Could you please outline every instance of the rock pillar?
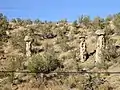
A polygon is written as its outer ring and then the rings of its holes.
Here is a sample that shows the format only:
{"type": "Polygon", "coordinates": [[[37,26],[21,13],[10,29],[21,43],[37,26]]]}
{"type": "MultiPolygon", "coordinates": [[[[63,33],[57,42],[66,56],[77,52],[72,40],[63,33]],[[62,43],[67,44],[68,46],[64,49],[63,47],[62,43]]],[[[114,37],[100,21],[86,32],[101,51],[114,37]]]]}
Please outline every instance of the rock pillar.
{"type": "Polygon", "coordinates": [[[29,36],[25,36],[24,40],[26,43],[26,55],[27,57],[31,56],[31,48],[32,38],[28,35],[29,36]]]}
{"type": "Polygon", "coordinates": [[[96,54],[95,63],[102,63],[104,61],[103,58],[103,51],[105,48],[105,39],[104,35],[105,37],[105,32],[102,30],[97,30],[96,33],[98,37],[97,41],[96,54]]]}
{"type": "Polygon", "coordinates": [[[85,36],[81,36],[80,39],[81,43],[80,41],[80,60],[81,62],[85,62],[87,59],[87,53],[85,40],[85,36]]]}

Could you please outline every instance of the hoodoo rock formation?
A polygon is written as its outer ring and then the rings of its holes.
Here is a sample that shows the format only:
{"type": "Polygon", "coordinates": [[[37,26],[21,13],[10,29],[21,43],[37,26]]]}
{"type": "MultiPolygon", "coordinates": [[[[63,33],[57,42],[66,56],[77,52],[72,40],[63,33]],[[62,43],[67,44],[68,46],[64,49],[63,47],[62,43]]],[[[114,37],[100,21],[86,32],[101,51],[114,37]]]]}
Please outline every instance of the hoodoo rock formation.
{"type": "Polygon", "coordinates": [[[102,54],[104,53],[101,51],[105,49],[105,32],[102,30],[98,30],[94,33],[96,33],[98,37],[97,42],[96,52],[95,63],[102,63],[102,54]]]}
{"type": "Polygon", "coordinates": [[[87,59],[87,51],[86,47],[85,36],[80,36],[79,38],[81,42],[80,43],[80,60],[81,62],[85,62],[87,59]]]}
{"type": "Polygon", "coordinates": [[[30,35],[26,35],[28,36],[25,36],[24,40],[26,43],[26,56],[29,56],[27,57],[31,56],[31,49],[32,37],[31,39],[30,35]]]}

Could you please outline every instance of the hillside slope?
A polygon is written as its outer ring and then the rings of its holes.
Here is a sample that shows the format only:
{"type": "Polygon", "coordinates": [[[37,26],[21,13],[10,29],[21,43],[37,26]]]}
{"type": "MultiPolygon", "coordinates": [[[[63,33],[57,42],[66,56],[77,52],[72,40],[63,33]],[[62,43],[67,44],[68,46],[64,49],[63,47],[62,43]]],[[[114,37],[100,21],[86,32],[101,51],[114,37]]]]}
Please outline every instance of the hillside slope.
{"type": "Polygon", "coordinates": [[[119,82],[120,83],[119,75],[120,65],[119,57],[120,59],[120,30],[119,32],[120,27],[119,22],[120,24],[120,15],[119,13],[105,19],[99,18],[95,18],[92,22],[87,16],[83,17],[79,20],[69,24],[66,20],[62,20],[58,22],[39,22],[23,20],[19,20],[15,19],[11,21],[7,21],[7,20],[4,16],[0,17],[1,18],[0,25],[1,25],[0,30],[0,69],[0,90],[120,90],[119,82]],[[105,30],[105,48],[102,52],[102,60],[103,62],[96,65],[95,63],[96,57],[96,53],[98,38],[99,36],[95,32],[98,30],[105,30]],[[85,37],[85,42],[82,43],[86,45],[87,59],[83,62],[80,61],[81,53],[80,51],[82,47],[80,46],[82,41],[81,42],[81,37],[85,37]],[[26,56],[27,50],[31,51],[30,52],[30,56],[26,56]],[[24,40],[26,36],[29,36],[28,40],[24,40]],[[80,73],[74,73],[78,71],[80,73]],[[90,71],[92,73],[86,73],[90,71]],[[29,45],[28,47],[27,49],[27,45],[29,45]]]}

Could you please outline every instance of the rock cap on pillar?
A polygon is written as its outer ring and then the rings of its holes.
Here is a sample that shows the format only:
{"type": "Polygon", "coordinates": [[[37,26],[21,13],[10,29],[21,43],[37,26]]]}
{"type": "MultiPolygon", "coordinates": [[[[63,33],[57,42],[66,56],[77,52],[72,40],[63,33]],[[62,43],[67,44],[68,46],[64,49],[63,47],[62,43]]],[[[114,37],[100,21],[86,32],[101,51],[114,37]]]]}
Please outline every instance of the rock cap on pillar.
{"type": "Polygon", "coordinates": [[[94,33],[97,34],[98,36],[101,35],[105,35],[105,31],[103,29],[99,29],[94,33]]]}
{"type": "Polygon", "coordinates": [[[84,35],[80,35],[79,38],[80,40],[82,38],[86,38],[88,36],[84,35]]]}
{"type": "Polygon", "coordinates": [[[24,41],[27,42],[31,42],[32,41],[32,37],[31,39],[30,35],[26,35],[28,36],[25,36],[24,41]]]}

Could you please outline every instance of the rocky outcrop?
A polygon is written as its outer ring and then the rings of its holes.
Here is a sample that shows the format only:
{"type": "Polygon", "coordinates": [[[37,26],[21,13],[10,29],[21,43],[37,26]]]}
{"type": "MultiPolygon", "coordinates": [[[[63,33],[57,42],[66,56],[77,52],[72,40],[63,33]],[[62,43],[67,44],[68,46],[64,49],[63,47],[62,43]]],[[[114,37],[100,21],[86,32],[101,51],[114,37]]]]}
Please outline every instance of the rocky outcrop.
{"type": "Polygon", "coordinates": [[[33,53],[38,53],[44,51],[44,47],[42,46],[32,46],[31,51],[33,53]]]}
{"type": "Polygon", "coordinates": [[[41,37],[39,38],[43,40],[44,39],[51,39],[56,37],[58,35],[56,35],[52,33],[48,33],[44,34],[35,32],[34,35],[41,37]]]}

